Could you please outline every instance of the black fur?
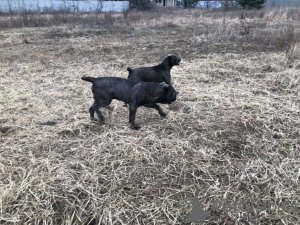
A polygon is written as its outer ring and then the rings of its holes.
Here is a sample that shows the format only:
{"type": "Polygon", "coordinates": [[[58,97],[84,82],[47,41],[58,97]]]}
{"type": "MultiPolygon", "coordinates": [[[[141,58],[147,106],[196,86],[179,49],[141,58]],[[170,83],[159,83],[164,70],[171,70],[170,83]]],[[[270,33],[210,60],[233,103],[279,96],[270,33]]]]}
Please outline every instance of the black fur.
{"type": "Polygon", "coordinates": [[[95,100],[93,105],[89,109],[91,119],[95,120],[94,116],[94,112],[96,112],[99,118],[103,120],[104,118],[102,114],[99,110],[100,107],[104,107],[109,105],[113,99],[119,100],[129,104],[129,121],[131,125],[131,128],[136,130],[140,128],[139,126],[134,123],[135,119],[136,111],[139,106],[144,106],[154,108],[158,111],[161,116],[165,117],[166,115],[162,110],[156,103],[170,104],[176,100],[176,92],[172,86],[166,84],[162,84],[151,82],[141,82],[115,77],[102,77],[98,78],[88,77],[83,77],[80,79],[93,83],[92,88],[93,95],[95,100]]]}
{"type": "Polygon", "coordinates": [[[165,57],[161,63],[155,66],[149,67],[141,67],[135,68],[133,69],[129,67],[127,69],[129,73],[128,78],[128,79],[133,80],[149,82],[155,82],[159,83],[164,82],[170,85],[171,85],[171,78],[170,71],[172,67],[177,65],[182,64],[182,60],[176,56],[170,54],[165,57]]]}

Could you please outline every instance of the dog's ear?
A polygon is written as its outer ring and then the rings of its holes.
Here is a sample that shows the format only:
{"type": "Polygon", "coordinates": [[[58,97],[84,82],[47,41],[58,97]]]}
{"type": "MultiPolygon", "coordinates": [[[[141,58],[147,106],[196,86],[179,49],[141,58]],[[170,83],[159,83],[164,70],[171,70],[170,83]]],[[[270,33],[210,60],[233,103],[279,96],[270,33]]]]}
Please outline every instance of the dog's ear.
{"type": "Polygon", "coordinates": [[[173,56],[173,54],[168,54],[166,57],[169,61],[172,60],[173,56]]]}

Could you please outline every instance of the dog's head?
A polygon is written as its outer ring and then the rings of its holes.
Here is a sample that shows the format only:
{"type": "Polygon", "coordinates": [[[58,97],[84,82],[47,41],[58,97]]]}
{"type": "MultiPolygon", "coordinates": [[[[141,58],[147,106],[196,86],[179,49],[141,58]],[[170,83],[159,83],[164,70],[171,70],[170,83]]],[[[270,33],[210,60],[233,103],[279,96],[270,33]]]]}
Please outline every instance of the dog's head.
{"type": "Polygon", "coordinates": [[[169,54],[164,58],[168,60],[169,64],[171,67],[177,65],[183,64],[183,61],[181,60],[182,59],[172,54],[169,54]]]}
{"type": "Polygon", "coordinates": [[[178,93],[179,92],[176,92],[174,88],[170,85],[164,84],[160,84],[164,86],[163,87],[164,93],[162,97],[161,95],[160,102],[161,103],[166,104],[170,104],[175,101],[176,101],[176,97],[178,93]]]}

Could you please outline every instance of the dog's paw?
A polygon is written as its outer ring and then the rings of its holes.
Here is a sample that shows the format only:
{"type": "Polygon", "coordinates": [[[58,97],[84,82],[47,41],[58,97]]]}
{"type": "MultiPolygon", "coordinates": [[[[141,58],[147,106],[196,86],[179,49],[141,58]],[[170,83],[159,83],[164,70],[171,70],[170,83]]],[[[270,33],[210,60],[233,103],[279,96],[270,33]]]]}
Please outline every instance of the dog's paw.
{"type": "Polygon", "coordinates": [[[141,127],[137,125],[133,125],[130,127],[134,130],[139,130],[140,128],[141,127]]]}

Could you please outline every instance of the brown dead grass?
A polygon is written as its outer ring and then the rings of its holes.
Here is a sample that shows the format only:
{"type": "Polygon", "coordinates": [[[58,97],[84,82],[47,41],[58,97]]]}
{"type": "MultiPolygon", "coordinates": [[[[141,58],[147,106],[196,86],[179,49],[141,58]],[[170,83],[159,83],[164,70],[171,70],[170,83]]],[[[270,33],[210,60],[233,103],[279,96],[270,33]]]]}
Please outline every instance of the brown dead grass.
{"type": "MultiPolygon", "coordinates": [[[[159,11],[145,13],[131,12],[122,20],[117,18],[111,26],[88,27],[78,24],[71,24],[49,27],[8,29],[0,31],[0,112],[0,224],[184,224],[191,209],[190,199],[196,196],[205,210],[211,210],[211,214],[204,224],[297,224],[300,218],[299,209],[299,174],[300,168],[299,143],[299,25],[299,18],[292,19],[270,9],[263,11],[247,11],[246,19],[240,19],[241,12],[219,12],[196,10],[159,11]],[[140,131],[132,131],[128,125],[128,109],[123,107],[123,103],[114,100],[110,109],[102,109],[106,119],[105,124],[89,122],[88,109],[92,103],[91,85],[80,80],[82,75],[127,77],[126,66],[156,65],[167,53],[174,53],[183,58],[185,64],[172,69],[173,84],[180,93],[176,102],[169,106],[163,106],[169,115],[163,119],[153,110],[138,108],[136,122],[142,126],[140,131]],[[219,208],[212,210],[212,201],[240,202],[238,211],[219,208]],[[260,211],[259,204],[269,204],[268,209],[260,211]],[[56,125],[39,125],[52,120],[56,125]],[[283,210],[279,209],[281,205],[295,207],[283,210]],[[260,34],[275,34],[268,39],[260,34]],[[247,210],[248,204],[253,204],[254,210],[247,210]]],[[[124,16],[117,13],[116,18],[124,16]]]]}

